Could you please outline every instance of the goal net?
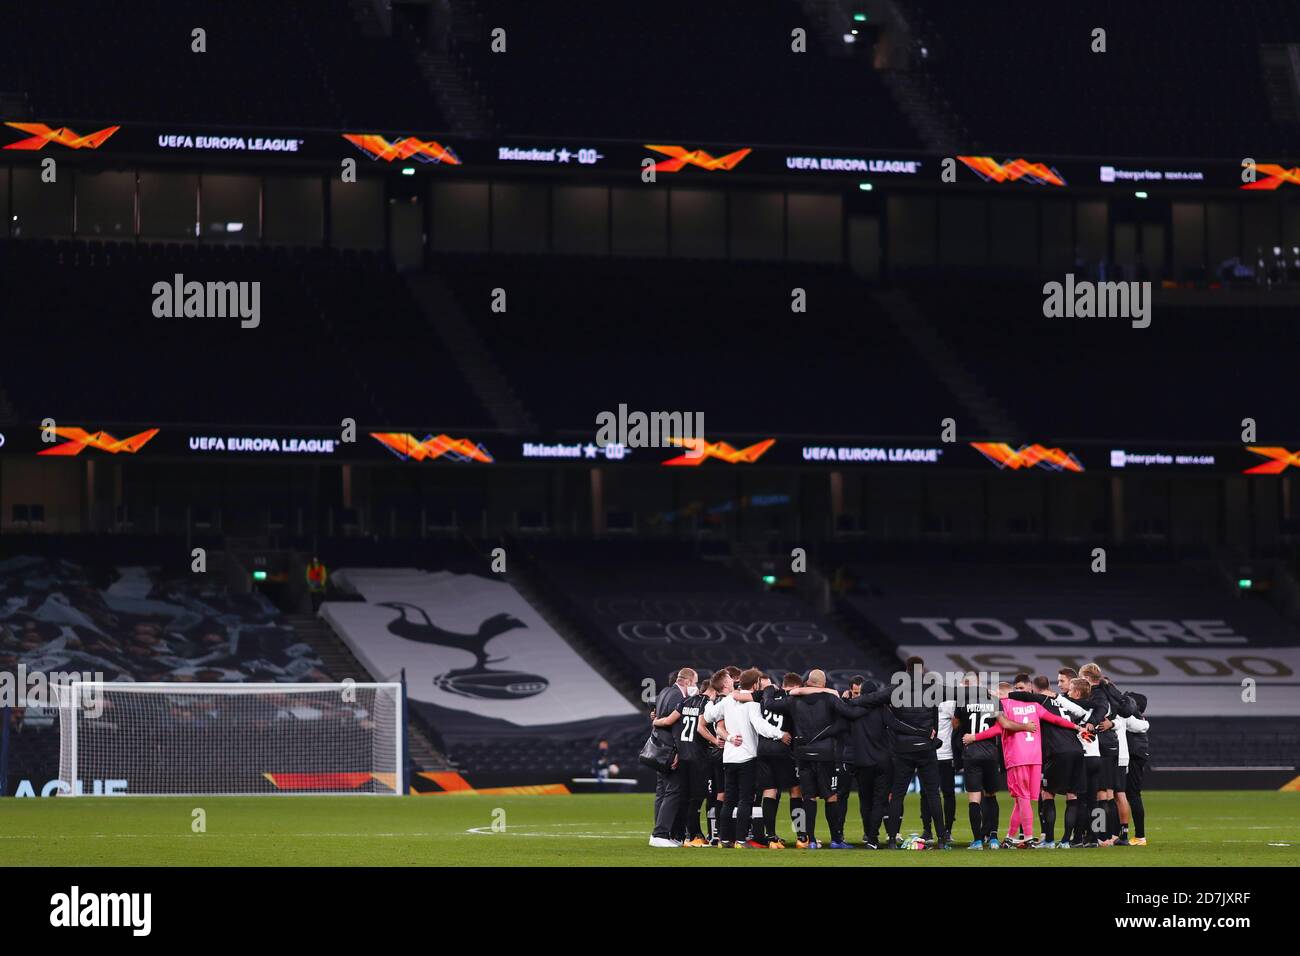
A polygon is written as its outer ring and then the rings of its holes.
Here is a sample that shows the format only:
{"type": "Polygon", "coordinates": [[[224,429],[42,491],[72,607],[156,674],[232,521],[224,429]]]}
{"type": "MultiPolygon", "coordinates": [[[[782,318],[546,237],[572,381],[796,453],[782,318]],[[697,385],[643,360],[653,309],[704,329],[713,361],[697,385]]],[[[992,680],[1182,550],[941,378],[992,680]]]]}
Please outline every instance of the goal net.
{"type": "Polygon", "coordinates": [[[404,793],[401,685],[397,683],[286,684],[282,683],[172,683],[73,682],[56,688],[60,731],[59,779],[69,788],[62,795],[90,794],[92,781],[105,781],[104,791],[139,795],[398,794],[404,793]]]}

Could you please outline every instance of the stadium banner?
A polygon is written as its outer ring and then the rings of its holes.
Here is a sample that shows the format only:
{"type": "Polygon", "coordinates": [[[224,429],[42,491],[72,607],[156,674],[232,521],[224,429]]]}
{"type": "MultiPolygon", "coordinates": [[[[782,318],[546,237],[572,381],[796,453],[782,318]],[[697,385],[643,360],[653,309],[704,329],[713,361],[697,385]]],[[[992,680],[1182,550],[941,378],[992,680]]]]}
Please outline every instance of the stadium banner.
{"type": "Polygon", "coordinates": [[[40,425],[8,426],[0,430],[0,455],[36,455],[46,457],[130,456],[172,460],[307,460],[429,462],[486,465],[496,460],[491,448],[499,439],[440,429],[409,429],[382,430],[359,427],[346,439],[340,429],[304,428],[297,429],[175,425],[78,423],[53,425],[49,430],[40,425]]]}
{"type": "Polygon", "coordinates": [[[1300,648],[1152,648],[1078,648],[1016,645],[992,648],[987,645],[911,645],[900,648],[902,656],[922,656],[928,669],[943,672],[997,673],[1002,680],[1011,681],[1017,673],[1043,674],[1053,678],[1060,667],[1078,668],[1093,661],[1124,691],[1139,691],[1148,697],[1148,716],[1242,717],[1300,716],[1300,648]]]}
{"type": "Polygon", "coordinates": [[[1300,465],[1300,446],[1176,445],[1129,445],[1119,449],[1111,442],[959,442],[711,432],[703,440],[662,447],[631,447],[621,444],[597,444],[595,432],[562,431],[547,435],[515,436],[489,431],[448,427],[358,426],[348,441],[338,428],[295,428],[83,422],[51,426],[29,423],[0,426],[0,455],[57,457],[140,456],[164,460],[242,460],[387,461],[418,466],[434,464],[479,467],[500,463],[557,465],[740,468],[772,466],[927,471],[961,469],[966,471],[1017,474],[1151,473],[1277,475],[1300,465]],[[699,454],[687,454],[687,445],[698,444],[699,454]]]}
{"type": "Polygon", "coordinates": [[[365,600],[325,602],[320,612],[372,674],[394,675],[405,670],[409,699],[414,707],[421,704],[513,726],[535,729],[634,715],[638,712],[570,647],[510,584],[473,575],[405,569],[353,569],[336,571],[331,582],[365,600]]]}
{"type": "Polygon", "coordinates": [[[0,160],[32,163],[52,154],[95,163],[99,159],[247,165],[251,162],[337,166],[342,159],[355,158],[359,167],[411,167],[425,171],[505,174],[513,172],[590,176],[639,177],[648,159],[666,180],[731,178],[840,185],[933,186],[945,181],[967,186],[1015,191],[1130,190],[1148,187],[1271,191],[1300,182],[1300,170],[1284,157],[1258,161],[1256,181],[1244,184],[1240,162],[1109,158],[1059,159],[1044,155],[958,153],[954,156],[865,148],[812,148],[700,141],[618,140],[522,137],[499,140],[463,140],[447,132],[416,130],[266,128],[80,120],[64,121],[44,118],[40,121],[8,120],[0,128],[0,160]]]}
{"type": "Polygon", "coordinates": [[[1282,617],[1259,606],[1223,601],[1194,601],[1176,592],[1163,599],[1158,591],[1139,604],[1121,604],[1099,584],[1090,596],[1094,608],[1080,608],[1081,597],[1069,595],[1063,585],[1058,594],[1028,589],[991,598],[982,604],[963,594],[960,599],[974,606],[953,614],[952,597],[918,595],[910,599],[882,601],[883,607],[854,595],[849,602],[899,644],[965,645],[996,649],[1013,645],[1096,648],[1249,648],[1296,643],[1293,635],[1282,617]],[[1040,617],[1026,618],[1014,609],[1016,604],[1039,609],[1040,617]],[[923,607],[924,614],[911,614],[897,609],[910,606],[923,607]]]}
{"type": "MultiPolygon", "coordinates": [[[[831,621],[820,617],[806,604],[785,594],[732,594],[725,591],[608,593],[591,594],[587,586],[588,596],[578,598],[579,609],[634,670],[658,681],[671,670],[686,664],[705,674],[744,660],[774,676],[790,671],[802,674],[817,666],[825,670],[832,683],[846,684],[849,677],[873,672],[864,655],[831,621]]],[[[570,592],[581,594],[584,584],[574,580],[570,592]]]]}

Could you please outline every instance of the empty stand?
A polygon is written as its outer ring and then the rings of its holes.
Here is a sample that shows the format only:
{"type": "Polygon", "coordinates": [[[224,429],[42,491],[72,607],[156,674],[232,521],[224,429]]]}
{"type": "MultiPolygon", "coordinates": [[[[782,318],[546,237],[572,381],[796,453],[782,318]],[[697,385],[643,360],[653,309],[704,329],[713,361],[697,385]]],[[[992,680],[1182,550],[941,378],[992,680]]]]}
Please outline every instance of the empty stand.
{"type": "Polygon", "coordinates": [[[703,675],[729,665],[756,666],[774,675],[820,667],[840,683],[853,674],[873,675],[876,653],[860,646],[812,608],[792,595],[765,591],[732,568],[700,558],[689,545],[673,542],[553,542],[525,542],[535,573],[595,641],[599,639],[630,678],[639,683],[648,678],[661,687],[670,673],[689,665],[703,675]]]}
{"type": "Polygon", "coordinates": [[[348,128],[441,130],[447,126],[414,60],[418,51],[402,31],[391,38],[363,36],[346,3],[330,2],[305,5],[288,0],[225,0],[216,4],[193,0],[135,0],[126,7],[65,0],[46,0],[40,3],[10,5],[0,43],[0,88],[25,91],[36,119],[193,122],[221,125],[264,124],[297,127],[348,128]],[[192,29],[206,30],[206,52],[192,52],[192,29]]]}
{"type": "Polygon", "coordinates": [[[1137,329],[1125,318],[1044,318],[1041,283],[938,281],[908,286],[909,294],[965,366],[1026,433],[1002,437],[1028,441],[1122,437],[1133,440],[1237,441],[1243,417],[1282,415],[1274,423],[1279,436],[1296,430],[1286,414],[1285,384],[1295,325],[1287,310],[1236,304],[1229,293],[1219,293],[1217,307],[1183,308],[1162,305],[1156,289],[1150,327],[1137,329]]]}
{"type": "Polygon", "coordinates": [[[1081,548],[1070,561],[1062,552],[1055,561],[998,554],[998,549],[982,548],[965,561],[948,549],[838,547],[827,549],[822,558],[847,570],[843,604],[863,625],[897,646],[900,657],[918,653],[932,669],[948,672],[984,671],[1008,680],[1021,671],[1055,678],[1057,668],[1097,661],[1119,686],[1147,694],[1151,719],[1217,715],[1234,720],[1300,716],[1294,673],[1300,665],[1300,635],[1272,606],[1260,600],[1243,599],[1222,570],[1208,562],[1125,563],[1121,551],[1110,556],[1105,573],[1093,571],[1089,552],[1081,548]]]}
{"type": "Polygon", "coordinates": [[[620,6],[616,17],[609,6],[596,0],[575,0],[558,5],[516,3],[511,0],[476,0],[485,30],[506,29],[507,54],[492,54],[486,34],[465,48],[476,75],[482,79],[501,127],[514,133],[554,136],[656,137],[642,141],[703,146],[720,143],[753,144],[764,142],[916,147],[919,141],[867,59],[832,59],[819,49],[816,35],[797,2],[757,3],[734,0],[687,6],[620,6]],[[808,52],[792,52],[792,30],[802,27],[808,34],[808,52]]]}
{"type": "Polygon", "coordinates": [[[5,363],[3,386],[20,416],[68,421],[209,422],[337,426],[347,416],[363,425],[426,422],[468,427],[487,424],[487,418],[389,261],[380,255],[353,251],[59,240],[0,242],[0,290],[8,304],[6,353],[23,359],[5,363]],[[179,272],[187,282],[260,282],[260,326],[242,329],[239,317],[159,318],[154,315],[155,282],[172,283],[179,272]]]}
{"type": "Polygon", "coordinates": [[[626,402],[628,409],[702,411],[707,432],[885,434],[929,434],[954,405],[918,356],[870,298],[868,286],[844,270],[831,267],[709,262],[470,256],[444,256],[435,263],[523,399],[543,424],[555,428],[593,429],[597,414],[626,402]],[[508,311],[492,312],[491,290],[501,284],[509,276],[508,311]],[[796,313],[790,308],[795,287],[806,290],[807,312],[796,313]],[[809,347],[790,347],[795,338],[806,340],[809,347]]]}
{"type": "Polygon", "coordinates": [[[1010,151],[1031,150],[1090,156],[1253,156],[1294,151],[1300,127],[1277,125],[1271,118],[1260,59],[1261,42],[1300,41],[1300,10],[1288,0],[1274,0],[1228,5],[1211,0],[1154,0],[1138,4],[1117,0],[1080,4],[1055,3],[1033,10],[1011,0],[974,4],[936,4],[913,0],[898,0],[912,25],[913,41],[929,53],[922,61],[982,149],[1010,151]],[[1092,52],[1094,28],[1106,29],[1106,53],[1092,52]],[[1014,50],[1008,50],[1008,36],[1014,34],[1014,50]]]}

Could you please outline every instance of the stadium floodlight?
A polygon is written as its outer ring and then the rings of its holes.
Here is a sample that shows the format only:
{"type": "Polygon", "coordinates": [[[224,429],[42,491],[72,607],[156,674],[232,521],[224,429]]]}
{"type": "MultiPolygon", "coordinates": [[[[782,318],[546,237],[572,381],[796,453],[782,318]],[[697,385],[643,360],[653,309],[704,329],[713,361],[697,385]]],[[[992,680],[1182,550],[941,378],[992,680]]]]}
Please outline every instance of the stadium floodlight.
{"type": "Polygon", "coordinates": [[[81,782],[112,779],[125,782],[119,792],[131,795],[403,794],[405,790],[402,684],[396,683],[225,683],[75,681],[55,687],[60,729],[59,767],[60,795],[81,795],[92,789],[81,782]]]}

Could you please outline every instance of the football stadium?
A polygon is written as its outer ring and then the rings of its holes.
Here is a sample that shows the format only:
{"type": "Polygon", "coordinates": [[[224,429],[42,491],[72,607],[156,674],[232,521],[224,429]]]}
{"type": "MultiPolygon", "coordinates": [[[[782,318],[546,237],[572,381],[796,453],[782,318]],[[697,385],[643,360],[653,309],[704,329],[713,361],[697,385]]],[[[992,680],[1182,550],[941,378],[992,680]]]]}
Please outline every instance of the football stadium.
{"type": "MultiPolygon", "coordinates": [[[[212,872],[300,873],[293,892],[327,894],[329,868],[719,868],[890,869],[884,894],[926,892],[936,867],[1001,886],[999,873],[1051,867],[1101,885],[1091,916],[1213,921],[1214,928],[1267,925],[1266,869],[1300,866],[1300,421],[1294,390],[1300,302],[1300,6],[1292,0],[930,3],[923,0],[722,0],[676,5],[560,0],[5,0],[0,57],[0,858],[50,927],[128,927],[93,894],[130,886],[165,903],[212,872]],[[1179,871],[1192,898],[1150,902],[1179,871]]],[[[354,904],[398,884],[378,875],[354,904]]]]}

